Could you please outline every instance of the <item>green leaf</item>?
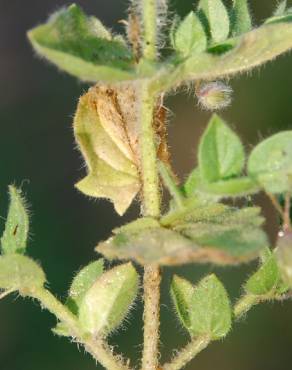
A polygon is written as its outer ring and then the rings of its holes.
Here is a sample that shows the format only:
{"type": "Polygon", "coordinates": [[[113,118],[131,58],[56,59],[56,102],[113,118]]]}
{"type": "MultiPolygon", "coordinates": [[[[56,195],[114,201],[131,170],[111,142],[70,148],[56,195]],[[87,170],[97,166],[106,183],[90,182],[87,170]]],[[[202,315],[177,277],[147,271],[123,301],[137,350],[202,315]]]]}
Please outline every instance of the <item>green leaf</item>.
{"type": "Polygon", "coordinates": [[[20,190],[15,187],[11,185],[9,186],[10,204],[7,218],[5,228],[3,235],[1,239],[1,245],[3,254],[12,254],[17,253],[21,254],[25,253],[29,229],[29,219],[24,198],[23,198],[20,190]]]}
{"type": "Polygon", "coordinates": [[[31,259],[25,256],[17,254],[8,254],[0,257],[0,289],[8,289],[19,290],[25,293],[28,291],[42,287],[46,280],[45,275],[43,271],[38,264],[31,259]]]}
{"type": "Polygon", "coordinates": [[[250,155],[248,162],[248,170],[249,176],[255,179],[267,192],[274,193],[283,193],[289,191],[291,191],[292,187],[292,131],[285,131],[274,135],[265,140],[255,147],[250,155]]]}
{"type": "Polygon", "coordinates": [[[138,274],[130,262],[116,267],[104,273],[93,285],[86,293],[80,306],[79,315],[80,322],[83,328],[94,335],[105,335],[112,331],[120,325],[128,312],[137,294],[139,281],[138,274]]]}
{"type": "Polygon", "coordinates": [[[53,333],[59,336],[68,337],[70,336],[70,331],[68,327],[65,323],[61,322],[58,322],[57,324],[52,330],[53,333]]]}
{"type": "Polygon", "coordinates": [[[256,295],[265,295],[272,292],[277,288],[280,278],[279,270],[277,264],[274,254],[271,254],[269,258],[264,262],[257,272],[252,275],[248,280],[245,285],[245,292],[256,295]]]}
{"type": "Polygon", "coordinates": [[[249,10],[249,8],[247,0],[233,0],[233,6],[231,15],[232,21],[232,34],[236,36],[251,31],[252,27],[252,22],[249,10]]]}
{"type": "Polygon", "coordinates": [[[244,166],[245,156],[243,147],[239,138],[226,124],[219,116],[213,115],[200,141],[198,158],[201,177],[208,182],[213,182],[235,176],[240,175],[244,166]]]}
{"type": "Polygon", "coordinates": [[[202,180],[200,175],[200,171],[197,167],[196,169],[192,171],[183,186],[183,191],[186,197],[204,197],[208,198],[213,195],[215,199],[214,200],[222,198],[228,198],[245,196],[247,195],[256,193],[260,191],[259,185],[252,179],[248,177],[241,177],[222,180],[210,183],[202,180]]]}
{"type": "Polygon", "coordinates": [[[194,53],[198,53],[202,51],[206,50],[207,44],[207,38],[204,30],[200,20],[194,12],[190,12],[183,20],[178,26],[174,33],[173,38],[173,46],[176,51],[184,57],[186,57],[194,53]]]}
{"type": "Polygon", "coordinates": [[[222,265],[239,263],[257,257],[259,252],[267,245],[267,238],[265,234],[259,227],[263,221],[258,208],[248,208],[239,210],[220,204],[204,207],[200,206],[184,212],[180,211],[164,216],[160,221],[154,220],[150,223],[148,218],[145,223],[141,220],[138,225],[136,221],[114,231],[114,235],[106,241],[99,244],[95,250],[104,255],[109,259],[132,259],[141,264],[156,263],[162,265],[178,265],[195,262],[210,262],[222,265]]]}
{"type": "Polygon", "coordinates": [[[72,283],[69,292],[69,294],[66,305],[76,314],[78,313],[78,309],[86,293],[99,277],[103,274],[104,264],[103,258],[93,262],[88,265],[79,271],[79,272],[75,277],[72,283]]]}
{"type": "Polygon", "coordinates": [[[200,185],[201,181],[200,171],[199,168],[195,168],[189,175],[186,180],[183,186],[183,190],[186,197],[192,197],[196,192],[196,191],[200,185]]]}
{"type": "Polygon", "coordinates": [[[211,35],[212,40],[215,44],[226,40],[229,34],[229,17],[226,8],[221,0],[200,0],[198,7],[199,15],[204,19],[205,19],[208,25],[208,29],[211,35]]]}
{"type": "Polygon", "coordinates": [[[286,19],[274,24],[266,24],[240,36],[233,39],[228,39],[228,45],[227,52],[217,54],[206,52],[191,56],[178,65],[176,60],[170,60],[167,68],[162,63],[158,76],[152,83],[152,88],[158,91],[164,91],[174,86],[178,86],[186,81],[191,80],[199,81],[206,80],[210,81],[248,71],[267,62],[288,51],[292,46],[292,18],[291,15],[286,19]],[[232,50],[229,49],[232,45],[232,50]]]}
{"type": "Polygon", "coordinates": [[[90,89],[88,93],[81,97],[78,106],[74,121],[74,131],[76,140],[87,164],[88,174],[85,178],[76,184],[77,188],[88,196],[107,198],[112,201],[117,212],[121,215],[125,212],[132,202],[140,188],[140,182],[138,172],[138,168],[137,151],[136,147],[138,142],[136,126],[137,118],[133,111],[133,104],[135,97],[134,91],[130,88],[121,87],[114,90],[106,86],[99,86],[90,89]]]}
{"type": "Polygon", "coordinates": [[[260,189],[258,185],[255,181],[248,177],[238,177],[240,178],[235,178],[223,180],[211,183],[202,182],[198,190],[206,193],[215,195],[221,198],[245,196],[251,194],[257,193],[260,189]]]}
{"type": "Polygon", "coordinates": [[[284,0],[280,2],[277,6],[273,14],[274,17],[277,17],[285,15],[286,10],[287,6],[287,0],[284,0]]]}
{"type": "Polygon", "coordinates": [[[211,339],[216,340],[226,336],[231,328],[231,319],[232,313],[228,296],[226,291],[223,285],[214,274],[212,274],[204,278],[195,288],[191,303],[190,314],[191,324],[190,331],[193,336],[198,336],[205,335],[210,337],[211,339]]]}
{"type": "Polygon", "coordinates": [[[176,275],[173,278],[171,285],[171,296],[173,300],[175,306],[176,312],[181,322],[185,328],[189,329],[191,325],[190,318],[190,312],[189,312],[191,305],[191,301],[194,289],[191,283],[185,279],[184,279],[176,275]]]}
{"type": "Polygon", "coordinates": [[[122,41],[118,38],[112,36],[104,27],[99,20],[93,17],[87,17],[77,5],[73,4],[67,8],[62,9],[51,16],[46,24],[41,25],[28,32],[29,39],[37,53],[49,60],[63,70],[82,80],[94,82],[101,81],[114,81],[134,78],[131,70],[133,63],[133,57],[131,53],[122,41]]]}

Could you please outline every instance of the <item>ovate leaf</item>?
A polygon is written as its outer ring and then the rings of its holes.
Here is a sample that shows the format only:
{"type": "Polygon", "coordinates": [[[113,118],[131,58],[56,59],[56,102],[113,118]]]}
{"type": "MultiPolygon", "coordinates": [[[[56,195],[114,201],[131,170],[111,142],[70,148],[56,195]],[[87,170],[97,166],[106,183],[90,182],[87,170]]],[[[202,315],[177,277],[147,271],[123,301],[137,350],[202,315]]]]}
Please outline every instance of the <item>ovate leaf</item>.
{"type": "Polygon", "coordinates": [[[213,273],[205,278],[195,287],[191,302],[190,314],[191,324],[190,330],[193,336],[198,336],[202,335],[211,337],[209,338],[215,340],[225,337],[231,328],[231,316],[232,316],[229,299],[226,291],[223,285],[213,273]]]}
{"type": "Polygon", "coordinates": [[[201,139],[199,146],[199,157],[198,155],[200,173],[202,178],[208,182],[213,182],[233,176],[240,175],[243,169],[245,158],[244,150],[240,140],[238,137],[219,116],[213,115],[201,139]]]}
{"type": "Polygon", "coordinates": [[[198,7],[199,15],[204,19],[207,24],[208,29],[211,35],[212,40],[215,44],[226,40],[229,34],[229,18],[228,13],[226,8],[221,0],[200,0],[198,7]]]}
{"type": "Polygon", "coordinates": [[[264,295],[270,293],[277,288],[278,282],[279,284],[280,275],[277,263],[274,254],[271,253],[267,260],[264,262],[257,272],[252,275],[248,280],[245,285],[245,289],[247,293],[257,295],[264,295]]]}
{"type": "Polygon", "coordinates": [[[274,135],[265,140],[255,147],[250,156],[248,162],[248,173],[253,178],[267,191],[273,193],[283,193],[289,191],[291,191],[292,187],[292,131],[285,131],[274,135]]]}
{"type": "Polygon", "coordinates": [[[22,195],[20,190],[15,187],[11,185],[9,186],[10,204],[7,218],[5,228],[3,235],[1,239],[1,246],[3,254],[12,254],[17,253],[22,254],[25,252],[27,241],[29,229],[29,220],[28,213],[26,209],[25,201],[22,195]]]}
{"type": "Polygon", "coordinates": [[[99,244],[96,250],[110,259],[132,259],[143,265],[153,263],[164,265],[178,265],[195,262],[210,262],[223,265],[230,264],[236,264],[257,257],[259,253],[267,244],[267,237],[260,227],[263,221],[257,208],[247,208],[239,210],[220,204],[207,207],[200,206],[186,212],[180,211],[168,214],[159,221],[153,219],[151,223],[146,219],[135,221],[124,227],[114,230],[114,235],[106,241],[99,244]]]}
{"type": "Polygon", "coordinates": [[[161,66],[159,78],[153,82],[154,87],[159,91],[163,91],[175,85],[178,85],[188,80],[193,80],[202,81],[206,80],[210,81],[248,71],[260,65],[265,63],[286,52],[292,47],[292,15],[276,23],[266,24],[240,36],[229,40],[224,43],[229,47],[223,49],[224,53],[211,53],[205,52],[191,56],[185,60],[182,64],[172,63],[169,67],[165,69],[165,64],[161,66]]]}
{"type": "Polygon", "coordinates": [[[39,266],[39,265],[29,258],[18,254],[7,254],[9,255],[0,256],[0,289],[5,289],[20,290],[24,292],[42,287],[46,280],[45,275],[43,271],[39,266]]]}
{"type": "Polygon", "coordinates": [[[232,17],[232,34],[236,36],[251,31],[252,27],[252,22],[249,10],[248,1],[246,0],[233,0],[232,17]]]}
{"type": "Polygon", "coordinates": [[[67,8],[62,9],[54,14],[49,18],[48,22],[29,31],[28,36],[37,53],[44,57],[56,65],[61,69],[85,81],[115,81],[133,78],[131,71],[133,60],[132,54],[121,40],[111,35],[109,31],[102,25],[100,21],[93,17],[87,17],[78,5],[73,4],[67,8]]]}
{"type": "Polygon", "coordinates": [[[88,265],[79,271],[75,277],[71,285],[67,301],[67,304],[74,313],[78,313],[78,308],[82,301],[86,293],[90,288],[103,273],[103,266],[104,262],[102,258],[98,260],[93,262],[88,265]]]}
{"type": "Polygon", "coordinates": [[[181,56],[185,57],[191,54],[200,52],[205,50],[207,46],[207,37],[204,30],[200,20],[198,16],[194,12],[190,12],[183,20],[178,26],[174,33],[173,38],[173,47],[181,56]]]}
{"type": "Polygon", "coordinates": [[[175,306],[176,312],[181,322],[187,330],[189,329],[191,324],[190,319],[190,313],[191,301],[194,289],[191,283],[185,279],[184,279],[176,275],[173,278],[171,285],[171,296],[175,306]]]}
{"type": "Polygon", "coordinates": [[[138,192],[140,187],[138,172],[137,168],[138,164],[136,144],[137,146],[137,132],[136,125],[137,119],[135,110],[133,113],[133,105],[135,101],[135,92],[129,87],[117,88],[114,90],[106,86],[98,86],[92,89],[80,99],[74,121],[74,129],[75,137],[87,164],[88,174],[85,178],[76,184],[77,188],[87,195],[95,197],[101,197],[110,199],[114,204],[116,210],[119,214],[123,214],[127,209],[138,192]]]}
{"type": "Polygon", "coordinates": [[[86,293],[80,306],[79,316],[80,322],[84,329],[95,335],[106,335],[120,325],[120,324],[128,312],[137,294],[138,288],[138,275],[132,264],[128,263],[116,267],[104,273],[86,293]]]}

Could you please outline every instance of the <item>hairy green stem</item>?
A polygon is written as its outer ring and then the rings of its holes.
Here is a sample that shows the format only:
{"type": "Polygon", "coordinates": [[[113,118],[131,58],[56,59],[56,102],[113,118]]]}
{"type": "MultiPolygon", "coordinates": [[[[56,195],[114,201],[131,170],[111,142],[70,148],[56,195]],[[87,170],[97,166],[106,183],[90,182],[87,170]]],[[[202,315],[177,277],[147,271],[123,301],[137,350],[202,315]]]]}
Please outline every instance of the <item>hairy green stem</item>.
{"type": "Polygon", "coordinates": [[[177,206],[181,209],[184,209],[184,199],[183,195],[181,191],[176,184],[174,179],[173,176],[170,171],[164,163],[160,161],[159,164],[159,171],[164,184],[167,188],[175,201],[177,206]]]}
{"type": "Polygon", "coordinates": [[[160,309],[160,285],[161,279],[159,266],[155,265],[146,265],[144,272],[144,320],[144,343],[142,363],[142,370],[157,370],[159,365],[158,361],[159,355],[159,337],[160,315],[159,317],[160,309]]]}
{"type": "Polygon", "coordinates": [[[142,35],[143,55],[145,59],[151,60],[155,60],[157,51],[156,52],[157,34],[157,20],[158,16],[157,7],[157,0],[142,0],[141,8],[142,14],[142,26],[143,31],[142,35]]]}
{"type": "Polygon", "coordinates": [[[174,358],[170,363],[165,364],[162,368],[164,370],[180,370],[203,350],[207,347],[211,340],[207,337],[200,337],[193,340],[181,351],[174,358]]]}
{"type": "Polygon", "coordinates": [[[154,108],[156,100],[154,96],[151,95],[148,89],[148,85],[143,83],[141,87],[141,95],[140,118],[140,131],[139,142],[140,150],[141,172],[143,191],[143,207],[142,211],[144,216],[159,217],[160,213],[160,200],[159,181],[157,165],[157,149],[155,143],[155,133],[153,127],[153,122],[154,108]]]}
{"type": "Polygon", "coordinates": [[[26,294],[40,301],[41,305],[52,313],[62,322],[66,324],[70,331],[70,333],[78,342],[83,344],[85,349],[89,353],[103,366],[107,369],[114,370],[131,370],[129,368],[120,357],[114,355],[111,348],[108,345],[102,338],[96,338],[84,332],[79,323],[77,317],[52,294],[47,289],[42,288],[40,289],[35,289],[27,293],[26,294]]]}
{"type": "Polygon", "coordinates": [[[259,303],[260,301],[259,297],[250,294],[246,294],[238,300],[234,307],[234,314],[235,318],[239,318],[244,314],[251,309],[251,307],[259,303]]]}

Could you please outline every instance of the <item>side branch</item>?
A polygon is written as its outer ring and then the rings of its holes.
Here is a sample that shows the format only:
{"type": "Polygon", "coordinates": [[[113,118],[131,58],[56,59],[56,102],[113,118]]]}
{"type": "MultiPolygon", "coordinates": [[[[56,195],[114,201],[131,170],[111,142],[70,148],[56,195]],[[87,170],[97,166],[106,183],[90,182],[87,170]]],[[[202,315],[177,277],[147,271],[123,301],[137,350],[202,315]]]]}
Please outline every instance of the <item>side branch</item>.
{"type": "Polygon", "coordinates": [[[159,329],[160,319],[159,315],[160,311],[160,284],[161,280],[160,271],[159,267],[155,265],[147,265],[146,264],[144,274],[144,345],[142,363],[142,370],[158,370],[159,348],[159,329]]]}
{"type": "Polygon", "coordinates": [[[68,328],[72,337],[79,343],[84,345],[86,351],[92,355],[94,359],[107,369],[114,370],[130,370],[130,367],[124,363],[120,356],[115,356],[112,350],[103,338],[95,338],[87,333],[84,332],[78,321],[77,317],[52,294],[47,289],[39,289],[37,290],[33,290],[25,294],[40,301],[41,305],[55,315],[57,319],[64,323],[68,328]]]}
{"type": "Polygon", "coordinates": [[[207,337],[201,337],[191,341],[170,363],[165,364],[162,368],[164,370],[180,370],[198,354],[207,347],[211,340],[207,337]]]}

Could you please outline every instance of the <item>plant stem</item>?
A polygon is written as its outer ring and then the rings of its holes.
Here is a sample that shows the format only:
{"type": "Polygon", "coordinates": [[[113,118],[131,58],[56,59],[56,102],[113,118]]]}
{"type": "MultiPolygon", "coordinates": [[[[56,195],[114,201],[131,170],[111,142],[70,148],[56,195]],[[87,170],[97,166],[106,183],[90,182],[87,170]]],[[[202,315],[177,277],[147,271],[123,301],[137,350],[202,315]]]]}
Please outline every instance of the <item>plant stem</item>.
{"type": "Polygon", "coordinates": [[[158,370],[159,344],[159,329],[160,319],[159,315],[160,309],[160,285],[161,279],[159,266],[155,265],[146,265],[144,272],[144,320],[144,345],[142,363],[142,370],[158,370]]]}
{"type": "Polygon", "coordinates": [[[234,307],[234,314],[235,318],[239,318],[248,311],[253,306],[259,303],[260,301],[259,297],[250,294],[246,294],[238,300],[234,307]]]}
{"type": "Polygon", "coordinates": [[[175,180],[167,167],[164,163],[160,161],[159,164],[159,170],[164,184],[167,188],[174,199],[178,208],[183,209],[184,209],[184,198],[182,193],[178,187],[175,182],[175,180]]]}
{"type": "Polygon", "coordinates": [[[157,149],[155,143],[155,135],[153,127],[153,119],[154,107],[156,99],[149,92],[147,84],[143,83],[141,87],[141,100],[140,119],[141,121],[139,142],[140,150],[141,172],[143,191],[143,207],[142,211],[144,216],[158,217],[160,214],[160,200],[159,181],[157,165],[157,149]]]}
{"type": "Polygon", "coordinates": [[[130,369],[119,356],[115,356],[112,352],[112,350],[102,338],[95,338],[89,334],[84,332],[78,321],[78,318],[52,294],[48,290],[41,288],[36,290],[35,289],[29,292],[25,292],[25,295],[28,295],[40,301],[41,305],[47,309],[57,317],[61,322],[65,323],[70,331],[71,336],[75,338],[78,342],[83,344],[87,352],[91,354],[95,360],[96,360],[107,369],[114,370],[130,370],[130,369]]]}
{"type": "Polygon", "coordinates": [[[266,193],[267,195],[271,201],[274,207],[278,212],[282,219],[284,219],[285,215],[284,216],[284,212],[282,208],[275,195],[271,193],[267,192],[266,193]]]}
{"type": "Polygon", "coordinates": [[[145,59],[152,60],[156,60],[156,53],[157,31],[157,20],[158,16],[157,7],[157,0],[142,0],[142,4],[141,4],[143,32],[142,35],[143,55],[145,59]]]}
{"type": "MultiPolygon", "coordinates": [[[[156,94],[150,91],[148,82],[141,84],[140,126],[139,144],[140,150],[141,174],[143,191],[142,206],[142,212],[144,216],[156,217],[160,217],[160,196],[159,181],[157,161],[157,151],[153,123],[154,111],[157,97],[156,94]]],[[[144,344],[142,362],[142,370],[158,370],[159,345],[160,303],[160,285],[161,279],[159,265],[150,265],[144,266],[144,278],[143,282],[144,286],[144,344]]],[[[142,21],[142,36],[143,56],[146,60],[155,61],[157,56],[156,44],[157,42],[157,23],[158,19],[157,4],[157,0],[141,0],[142,21]]]]}
{"type": "Polygon", "coordinates": [[[207,337],[201,337],[191,341],[181,352],[179,352],[177,356],[169,363],[165,364],[162,368],[164,370],[179,370],[181,369],[189,362],[199,353],[204,349],[207,347],[211,340],[207,337]]]}

